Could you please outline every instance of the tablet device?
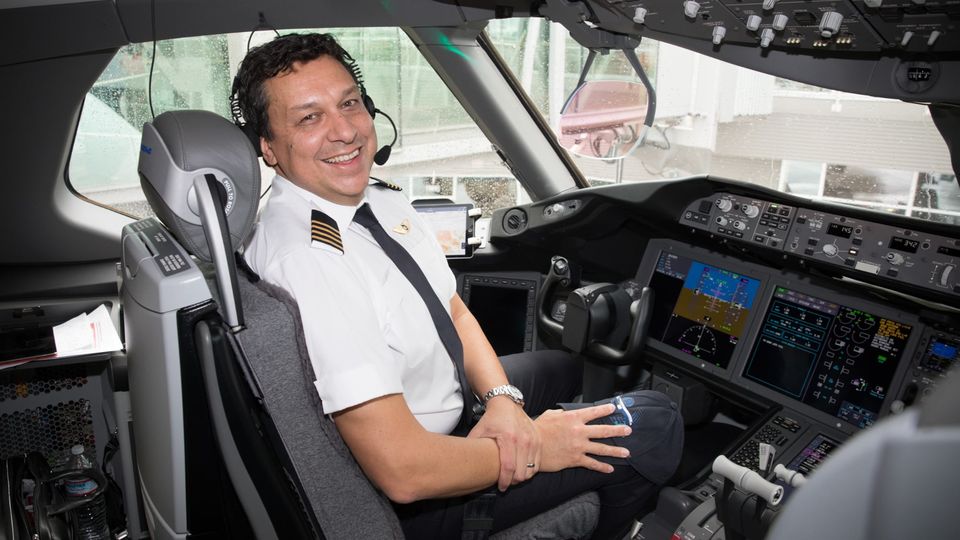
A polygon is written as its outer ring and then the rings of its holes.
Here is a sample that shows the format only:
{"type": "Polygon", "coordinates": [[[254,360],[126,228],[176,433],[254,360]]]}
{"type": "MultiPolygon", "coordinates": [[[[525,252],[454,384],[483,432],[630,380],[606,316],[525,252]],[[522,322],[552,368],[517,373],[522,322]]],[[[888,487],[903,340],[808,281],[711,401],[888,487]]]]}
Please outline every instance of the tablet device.
{"type": "Polygon", "coordinates": [[[468,215],[473,206],[472,204],[434,203],[415,203],[414,207],[420,215],[433,231],[444,253],[447,258],[462,258],[471,257],[475,246],[468,244],[467,240],[474,235],[474,220],[468,215]]]}

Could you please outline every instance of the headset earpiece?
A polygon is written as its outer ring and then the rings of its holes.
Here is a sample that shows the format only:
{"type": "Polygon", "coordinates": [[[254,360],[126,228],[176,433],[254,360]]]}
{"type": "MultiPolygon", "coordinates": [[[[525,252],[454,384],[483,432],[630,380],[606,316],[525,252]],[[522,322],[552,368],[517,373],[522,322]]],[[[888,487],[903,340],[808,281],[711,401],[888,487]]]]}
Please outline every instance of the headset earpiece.
{"type": "Polygon", "coordinates": [[[243,120],[236,89],[237,83],[235,78],[233,86],[233,93],[230,97],[230,106],[231,114],[234,124],[240,129],[250,142],[257,156],[262,158],[262,153],[260,145],[260,138],[252,126],[243,120]]]}
{"type": "Polygon", "coordinates": [[[362,99],[364,106],[371,117],[375,117],[377,110],[375,105],[372,99],[368,96],[364,90],[362,93],[362,99]]]}

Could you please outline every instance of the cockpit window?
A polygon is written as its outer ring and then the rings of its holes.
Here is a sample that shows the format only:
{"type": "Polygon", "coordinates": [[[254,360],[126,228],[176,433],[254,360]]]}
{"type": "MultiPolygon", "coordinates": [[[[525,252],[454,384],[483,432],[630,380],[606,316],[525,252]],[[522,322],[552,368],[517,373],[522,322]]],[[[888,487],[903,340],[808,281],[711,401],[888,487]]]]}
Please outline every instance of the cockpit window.
{"type": "MultiPolygon", "coordinates": [[[[400,134],[387,165],[373,168],[373,175],[401,186],[410,198],[445,198],[482,208],[487,217],[496,209],[530,201],[529,197],[492,149],[489,141],[402,31],[396,28],[322,29],[334,34],[359,63],[367,90],[379,109],[392,116],[400,134]]],[[[152,214],[140,187],[137,166],[140,136],[143,123],[152,119],[147,91],[153,44],[135,44],[121,49],[85,98],[67,176],[73,190],[92,200],[140,218],[152,214]]],[[[228,96],[236,69],[245,53],[250,33],[158,41],[153,76],[152,104],[156,114],[175,109],[205,109],[229,118],[228,96]]],[[[390,123],[378,116],[376,123],[378,137],[383,145],[394,138],[390,123]]],[[[252,36],[252,46],[269,40],[275,35],[271,32],[260,32],[252,36]]],[[[260,164],[265,181],[272,177],[274,172],[260,164]]]]}
{"type": "MultiPolygon", "coordinates": [[[[573,156],[574,161],[592,185],[684,177],[703,173],[743,181],[813,199],[851,204],[944,223],[960,224],[960,190],[952,170],[948,150],[924,105],[839,92],[755,72],[645,37],[636,52],[657,92],[656,119],[643,144],[622,161],[573,156]]],[[[562,106],[575,87],[587,53],[562,26],[539,19],[505,19],[492,21],[485,31],[549,125],[556,131],[562,106]]],[[[586,80],[638,80],[622,54],[616,52],[598,57],[586,80]]]]}

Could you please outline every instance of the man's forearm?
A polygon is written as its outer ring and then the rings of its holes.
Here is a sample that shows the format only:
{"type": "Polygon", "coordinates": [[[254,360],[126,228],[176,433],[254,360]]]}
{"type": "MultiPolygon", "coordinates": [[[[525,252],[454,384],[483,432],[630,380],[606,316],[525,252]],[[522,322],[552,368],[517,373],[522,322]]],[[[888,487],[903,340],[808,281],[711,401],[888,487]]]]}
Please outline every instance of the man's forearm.
{"type": "Polygon", "coordinates": [[[401,395],[394,393],[333,414],[338,429],[368,478],[394,502],[407,503],[423,499],[455,496],[474,492],[492,485],[497,481],[500,469],[499,452],[496,442],[492,439],[478,438],[470,439],[426,432],[409,411],[401,395]]]}

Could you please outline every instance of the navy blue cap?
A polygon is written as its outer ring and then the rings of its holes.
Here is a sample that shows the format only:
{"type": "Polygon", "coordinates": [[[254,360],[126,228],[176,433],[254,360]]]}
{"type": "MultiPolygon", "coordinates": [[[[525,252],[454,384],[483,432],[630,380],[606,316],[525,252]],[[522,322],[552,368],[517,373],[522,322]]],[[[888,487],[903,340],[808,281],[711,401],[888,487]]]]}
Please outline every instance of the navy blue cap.
{"type": "MultiPolygon", "coordinates": [[[[639,473],[649,480],[658,484],[663,484],[673,475],[681,459],[684,436],[684,424],[677,406],[663,393],[650,390],[641,390],[627,393],[592,403],[562,403],[558,405],[565,410],[573,410],[611,403],[618,397],[630,413],[632,421],[630,436],[596,440],[599,442],[627,448],[631,454],[629,458],[602,458],[603,461],[614,464],[627,462],[639,473]]],[[[591,422],[592,423],[624,424],[629,422],[620,410],[608,416],[591,422]]]]}

